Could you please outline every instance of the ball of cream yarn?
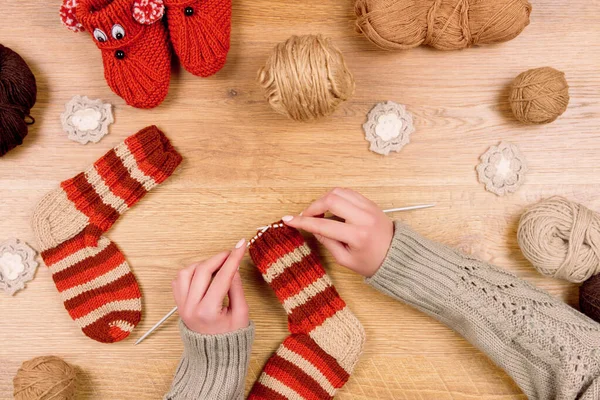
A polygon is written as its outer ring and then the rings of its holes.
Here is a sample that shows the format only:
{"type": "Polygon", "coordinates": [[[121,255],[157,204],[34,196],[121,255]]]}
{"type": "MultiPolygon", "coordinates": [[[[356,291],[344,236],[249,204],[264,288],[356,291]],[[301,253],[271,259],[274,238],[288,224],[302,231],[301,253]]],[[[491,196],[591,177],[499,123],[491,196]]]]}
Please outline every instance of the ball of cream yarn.
{"type": "Polygon", "coordinates": [[[320,35],[305,35],[303,36],[293,36],[284,42],[277,44],[269,56],[264,67],[259,70],[258,81],[263,88],[268,102],[275,111],[296,121],[307,121],[317,119],[331,115],[342,103],[352,97],[355,89],[355,81],[345,62],[342,52],[327,38],[320,35]]]}
{"type": "Polygon", "coordinates": [[[52,356],[41,356],[24,362],[17,372],[13,380],[14,390],[14,399],[19,400],[71,400],[75,398],[75,382],[76,372],[75,368],[58,357],[52,356]]]}
{"type": "Polygon", "coordinates": [[[554,197],[543,201],[531,207],[522,215],[518,230],[518,243],[524,255],[541,274],[563,279],[576,283],[582,282],[599,273],[600,269],[600,215],[583,206],[560,197],[554,197]]]}
{"type": "Polygon", "coordinates": [[[532,69],[522,73],[515,79],[510,89],[509,101],[514,115],[521,122],[528,124],[543,124],[553,122],[566,111],[569,101],[569,87],[564,73],[548,66],[542,68],[532,69]]]}

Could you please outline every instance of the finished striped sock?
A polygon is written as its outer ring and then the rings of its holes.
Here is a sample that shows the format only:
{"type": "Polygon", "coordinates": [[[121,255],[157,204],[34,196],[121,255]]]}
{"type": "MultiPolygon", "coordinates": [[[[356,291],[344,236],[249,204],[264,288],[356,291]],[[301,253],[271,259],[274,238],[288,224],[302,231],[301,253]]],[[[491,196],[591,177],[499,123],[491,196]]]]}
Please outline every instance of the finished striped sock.
{"type": "Polygon", "coordinates": [[[150,126],[129,137],[94,163],[89,169],[61,183],[60,187],[47,194],[36,207],[33,218],[33,229],[42,251],[41,255],[52,274],[53,279],[67,310],[72,318],[87,336],[100,342],[109,343],[119,341],[127,337],[141,319],[141,295],[138,284],[127,262],[117,246],[103,235],[121,215],[143,197],[146,193],[169,177],[181,162],[181,157],[171,145],[166,136],[155,126],[150,126]]]}
{"type": "Polygon", "coordinates": [[[364,328],[340,297],[318,259],[298,231],[279,222],[270,226],[264,233],[259,233],[251,242],[250,255],[265,280],[272,288],[288,315],[288,324],[291,335],[287,337],[267,363],[249,395],[248,400],[318,400],[333,399],[335,394],[348,380],[361,354],[365,340],[364,328]]]}

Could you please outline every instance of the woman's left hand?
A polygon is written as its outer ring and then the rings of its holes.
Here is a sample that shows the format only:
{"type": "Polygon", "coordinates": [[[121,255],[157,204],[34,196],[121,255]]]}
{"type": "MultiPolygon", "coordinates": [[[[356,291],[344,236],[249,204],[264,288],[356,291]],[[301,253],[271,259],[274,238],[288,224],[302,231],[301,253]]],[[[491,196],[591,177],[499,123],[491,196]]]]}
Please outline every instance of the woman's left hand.
{"type": "Polygon", "coordinates": [[[227,251],[216,255],[204,261],[192,265],[179,271],[176,279],[172,281],[173,294],[181,318],[190,330],[203,334],[222,334],[249,327],[249,312],[248,305],[244,296],[241,277],[238,270],[246,248],[246,240],[241,240],[232,251],[227,251]],[[225,297],[229,297],[229,306],[225,308],[223,304],[225,297]]]}

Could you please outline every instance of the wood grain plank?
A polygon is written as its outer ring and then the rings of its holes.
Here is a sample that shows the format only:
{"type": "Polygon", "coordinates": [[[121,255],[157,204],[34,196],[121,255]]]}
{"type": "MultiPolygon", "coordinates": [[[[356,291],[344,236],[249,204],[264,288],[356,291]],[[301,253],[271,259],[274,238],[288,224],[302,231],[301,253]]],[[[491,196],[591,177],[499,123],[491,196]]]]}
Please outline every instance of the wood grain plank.
{"type": "MultiPolygon", "coordinates": [[[[425,47],[397,54],[378,51],[353,29],[353,1],[234,0],[232,48],[227,66],[213,78],[199,79],[174,66],[169,96],[160,107],[150,111],[131,109],[105,85],[100,54],[87,34],[74,34],[61,27],[58,18],[59,0],[33,0],[16,2],[0,1],[0,41],[18,52],[29,62],[39,82],[38,102],[32,113],[37,119],[23,145],[0,159],[0,241],[15,236],[35,245],[29,222],[37,200],[61,181],[76,174],[129,135],[152,123],[164,130],[186,159],[175,175],[126,214],[107,235],[118,244],[132,266],[144,294],[144,317],[128,341],[106,346],[83,337],[64,309],[47,270],[42,266],[26,290],[0,301],[0,399],[12,398],[12,379],[22,360],[53,353],[80,367],[78,399],[158,399],[168,388],[182,348],[174,318],[143,344],[135,348],[132,342],[173,306],[169,283],[179,268],[233,245],[239,238],[251,236],[254,228],[301,209],[335,185],[359,190],[385,208],[436,201],[435,209],[396,215],[426,236],[457,247],[511,271],[575,306],[578,294],[576,286],[540,276],[523,257],[516,242],[517,221],[526,205],[556,193],[600,210],[600,29],[600,2],[592,1],[533,0],[531,24],[520,37],[506,44],[454,52],[439,52],[425,47]],[[255,81],[256,72],[275,43],[295,34],[320,32],[332,38],[343,51],[357,82],[356,95],[330,118],[306,125],[289,121],[271,111],[255,81]],[[552,125],[522,126],[511,117],[506,91],[513,78],[525,69],[547,65],[563,70],[571,86],[569,110],[552,125]],[[408,147],[386,158],[368,152],[361,126],[370,107],[380,100],[401,101],[414,114],[417,129],[408,147]],[[486,192],[477,181],[474,168],[481,153],[503,139],[519,144],[531,167],[525,186],[516,194],[502,199],[486,192]],[[113,102],[116,120],[109,135],[96,145],[83,146],[68,140],[60,128],[60,115],[66,102],[76,93],[113,102]]],[[[365,286],[360,278],[338,266],[325,254],[325,264],[339,290],[365,326],[369,341],[354,376],[337,398],[347,400],[385,399],[520,400],[525,398],[507,375],[458,335],[432,319],[365,286]]],[[[247,384],[249,389],[268,358],[287,333],[284,311],[247,258],[240,269],[257,332],[247,384]]]]}

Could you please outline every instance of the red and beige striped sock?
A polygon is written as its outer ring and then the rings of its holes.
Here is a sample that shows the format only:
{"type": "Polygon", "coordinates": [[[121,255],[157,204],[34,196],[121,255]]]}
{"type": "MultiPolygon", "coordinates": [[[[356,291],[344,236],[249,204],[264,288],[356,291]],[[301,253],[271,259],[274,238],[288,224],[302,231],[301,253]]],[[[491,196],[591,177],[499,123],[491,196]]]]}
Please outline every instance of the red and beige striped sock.
{"type": "Polygon", "coordinates": [[[291,335],[287,337],[267,363],[249,395],[248,400],[295,400],[299,399],[316,400],[333,399],[335,394],[348,380],[361,354],[365,339],[365,334],[362,326],[340,297],[318,259],[298,231],[279,222],[272,225],[265,233],[260,233],[251,241],[250,255],[266,281],[272,288],[288,315],[288,324],[291,335]]]}
{"type": "Polygon", "coordinates": [[[89,169],[61,183],[60,187],[47,194],[36,207],[33,218],[33,229],[42,251],[41,256],[50,270],[54,281],[66,308],[72,318],[87,336],[95,340],[108,343],[119,341],[127,337],[141,319],[141,294],[136,280],[126,260],[115,244],[103,235],[123,213],[144,196],[148,191],[168,178],[181,162],[181,157],[158,128],[152,125],[129,137],[94,163],[89,169]]]}

